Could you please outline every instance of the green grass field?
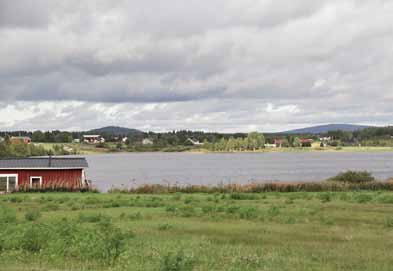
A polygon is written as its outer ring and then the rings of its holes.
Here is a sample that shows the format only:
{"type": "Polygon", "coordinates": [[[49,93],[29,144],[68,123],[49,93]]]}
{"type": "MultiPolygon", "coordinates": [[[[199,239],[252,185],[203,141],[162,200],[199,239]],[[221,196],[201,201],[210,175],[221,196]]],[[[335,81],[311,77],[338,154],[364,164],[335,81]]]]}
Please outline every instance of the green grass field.
{"type": "Polygon", "coordinates": [[[379,271],[393,269],[393,193],[385,192],[303,193],[224,194],[173,194],[157,195],[42,193],[0,195],[0,270],[146,270],[179,271],[202,270],[371,270],[379,271]]]}

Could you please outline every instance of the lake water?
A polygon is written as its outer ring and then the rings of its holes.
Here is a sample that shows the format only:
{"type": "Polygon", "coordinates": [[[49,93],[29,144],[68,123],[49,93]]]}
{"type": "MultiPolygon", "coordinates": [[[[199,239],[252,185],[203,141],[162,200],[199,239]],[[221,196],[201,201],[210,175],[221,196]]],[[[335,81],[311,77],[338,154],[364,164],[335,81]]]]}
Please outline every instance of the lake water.
{"type": "Polygon", "coordinates": [[[393,177],[393,152],[367,153],[302,152],[294,153],[278,152],[276,153],[210,153],[206,154],[192,153],[122,153],[86,156],[90,166],[87,172],[87,176],[99,190],[105,191],[112,187],[129,187],[144,184],[158,183],[185,184],[209,184],[232,183],[246,183],[252,181],[318,181],[323,180],[345,170],[367,170],[373,173],[375,177],[382,179],[393,177]]]}

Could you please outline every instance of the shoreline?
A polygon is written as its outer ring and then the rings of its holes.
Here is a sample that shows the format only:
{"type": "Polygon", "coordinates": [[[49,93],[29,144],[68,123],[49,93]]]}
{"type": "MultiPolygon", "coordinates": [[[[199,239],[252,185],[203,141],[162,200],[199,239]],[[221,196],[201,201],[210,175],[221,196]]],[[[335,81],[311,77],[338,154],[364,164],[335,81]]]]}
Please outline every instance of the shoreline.
{"type": "Polygon", "coordinates": [[[360,146],[362,147],[355,146],[333,147],[308,147],[296,148],[292,147],[284,148],[266,148],[253,151],[247,150],[241,151],[237,150],[229,151],[215,151],[202,148],[193,148],[186,150],[178,150],[169,148],[160,150],[149,150],[139,151],[123,149],[116,150],[108,148],[98,148],[93,145],[87,145],[68,143],[55,144],[49,143],[35,143],[41,146],[48,150],[53,150],[54,145],[62,145],[67,148],[76,152],[77,155],[99,155],[104,154],[127,153],[192,153],[199,154],[222,153],[228,154],[249,153],[297,153],[318,152],[335,153],[333,152],[341,153],[382,152],[393,152],[393,147],[377,146],[360,146]]]}
{"type": "Polygon", "coordinates": [[[129,151],[125,150],[117,151],[112,151],[108,149],[104,150],[92,151],[81,151],[78,155],[94,155],[113,154],[120,153],[118,154],[131,153],[181,153],[204,154],[228,154],[251,153],[309,153],[313,152],[322,153],[351,153],[384,152],[393,152],[393,147],[343,147],[339,149],[333,148],[315,149],[317,148],[284,148],[268,149],[264,149],[252,151],[214,151],[203,149],[196,149],[184,151],[129,151]]]}

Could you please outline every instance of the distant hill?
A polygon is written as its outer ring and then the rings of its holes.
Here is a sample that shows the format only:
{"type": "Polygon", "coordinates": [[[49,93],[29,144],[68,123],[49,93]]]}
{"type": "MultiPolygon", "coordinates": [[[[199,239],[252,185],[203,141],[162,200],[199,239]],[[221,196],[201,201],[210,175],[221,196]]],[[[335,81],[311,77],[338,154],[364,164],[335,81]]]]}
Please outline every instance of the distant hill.
{"type": "Polygon", "coordinates": [[[143,132],[139,130],[135,129],[128,128],[115,126],[109,126],[101,128],[100,128],[87,131],[87,133],[92,134],[104,134],[116,136],[134,134],[142,134],[143,132]]]}
{"type": "Polygon", "coordinates": [[[349,124],[329,124],[327,125],[322,125],[304,128],[286,131],[279,133],[282,134],[317,134],[326,133],[329,131],[334,131],[338,130],[347,131],[352,131],[350,132],[361,130],[372,127],[372,126],[357,125],[349,124]]]}

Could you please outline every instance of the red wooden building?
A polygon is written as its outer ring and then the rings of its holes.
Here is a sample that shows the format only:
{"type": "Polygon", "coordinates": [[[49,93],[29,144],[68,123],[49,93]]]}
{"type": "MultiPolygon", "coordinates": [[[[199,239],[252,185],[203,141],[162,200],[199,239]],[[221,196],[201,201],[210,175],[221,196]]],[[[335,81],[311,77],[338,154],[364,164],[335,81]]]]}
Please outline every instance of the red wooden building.
{"type": "Polygon", "coordinates": [[[24,158],[0,159],[0,192],[11,192],[19,190],[40,189],[57,189],[61,188],[72,189],[78,189],[86,186],[85,169],[89,166],[85,158],[61,158],[47,157],[45,158],[24,158]]]}

